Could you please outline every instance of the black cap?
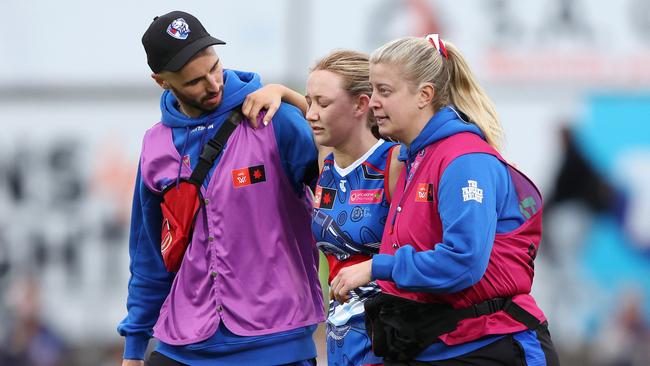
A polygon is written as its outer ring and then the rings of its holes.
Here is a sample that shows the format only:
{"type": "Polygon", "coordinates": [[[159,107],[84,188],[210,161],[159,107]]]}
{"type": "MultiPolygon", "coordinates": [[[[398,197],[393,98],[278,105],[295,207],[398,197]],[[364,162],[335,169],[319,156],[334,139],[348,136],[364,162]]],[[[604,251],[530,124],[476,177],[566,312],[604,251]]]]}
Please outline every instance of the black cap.
{"type": "Polygon", "coordinates": [[[142,43],[145,49],[148,64],[153,72],[158,73],[165,70],[174,72],[179,70],[195,55],[200,51],[211,45],[225,44],[225,42],[210,36],[198,19],[189,13],[178,11],[173,11],[164,15],[156,17],[142,37],[142,43]]]}

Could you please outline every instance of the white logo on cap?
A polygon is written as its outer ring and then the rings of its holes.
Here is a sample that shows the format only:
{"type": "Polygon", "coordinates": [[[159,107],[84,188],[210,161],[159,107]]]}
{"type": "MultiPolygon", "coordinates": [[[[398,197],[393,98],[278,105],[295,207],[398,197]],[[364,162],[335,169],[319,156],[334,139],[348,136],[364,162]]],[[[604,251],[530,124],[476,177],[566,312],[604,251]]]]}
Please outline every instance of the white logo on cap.
{"type": "Polygon", "coordinates": [[[171,36],[177,39],[183,40],[187,38],[190,32],[189,26],[183,18],[178,18],[173,21],[167,28],[166,32],[171,36]]]}

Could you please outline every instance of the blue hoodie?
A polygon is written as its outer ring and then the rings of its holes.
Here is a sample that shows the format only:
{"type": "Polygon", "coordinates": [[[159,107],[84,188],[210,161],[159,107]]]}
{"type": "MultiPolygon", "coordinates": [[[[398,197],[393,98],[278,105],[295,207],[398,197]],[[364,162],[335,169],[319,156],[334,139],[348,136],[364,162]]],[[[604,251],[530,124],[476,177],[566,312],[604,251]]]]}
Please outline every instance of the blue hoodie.
{"type": "MultiPolygon", "coordinates": [[[[380,254],[373,256],[372,278],[393,281],[400,288],[417,292],[454,293],[470,287],[481,279],[487,267],[495,234],[509,232],[517,228],[525,221],[519,210],[518,198],[506,166],[493,155],[481,153],[468,153],[453,160],[447,167],[440,178],[437,202],[443,229],[444,243],[438,243],[435,250],[416,252],[411,245],[403,245],[394,255],[380,254]],[[464,205],[461,192],[469,179],[480,181],[483,192],[483,205],[464,205]]],[[[445,107],[435,114],[409,146],[403,145],[398,159],[405,162],[407,176],[417,154],[426,147],[442,139],[463,132],[473,133],[484,139],[482,132],[475,124],[465,122],[453,107],[445,107]]],[[[467,353],[499,339],[500,335],[453,347],[447,347],[441,342],[437,342],[422,353],[417,359],[430,361],[450,358],[467,353]]]]}
{"type": "MultiPolygon", "coordinates": [[[[124,355],[125,359],[142,359],[161,307],[170,290],[174,275],[165,269],[160,251],[161,222],[160,197],[149,190],[142,180],[140,167],[138,167],[132,208],[129,247],[131,260],[130,267],[131,274],[127,304],[128,314],[118,326],[118,332],[126,337],[124,355]]],[[[210,364],[210,357],[218,354],[220,358],[233,363],[248,363],[247,359],[264,359],[270,361],[287,356],[288,351],[298,358],[311,358],[315,353],[310,337],[316,326],[312,326],[266,336],[240,337],[221,327],[214,336],[198,345],[203,348],[204,359],[194,359],[197,345],[171,346],[160,343],[157,351],[185,362],[199,365],[210,364]],[[212,348],[213,353],[205,351],[212,348]]],[[[196,166],[201,148],[215,134],[232,109],[239,108],[247,95],[261,87],[259,75],[247,72],[224,70],[223,100],[216,110],[198,118],[190,118],[181,113],[174,95],[167,90],[161,95],[162,124],[172,128],[174,143],[181,156],[189,156],[192,169],[196,166]]],[[[306,169],[317,162],[317,151],[313,142],[311,129],[298,109],[283,102],[273,118],[273,126],[282,166],[297,194],[303,194],[303,182],[306,169]]],[[[207,185],[215,167],[219,162],[218,158],[203,184],[207,185]]]]}

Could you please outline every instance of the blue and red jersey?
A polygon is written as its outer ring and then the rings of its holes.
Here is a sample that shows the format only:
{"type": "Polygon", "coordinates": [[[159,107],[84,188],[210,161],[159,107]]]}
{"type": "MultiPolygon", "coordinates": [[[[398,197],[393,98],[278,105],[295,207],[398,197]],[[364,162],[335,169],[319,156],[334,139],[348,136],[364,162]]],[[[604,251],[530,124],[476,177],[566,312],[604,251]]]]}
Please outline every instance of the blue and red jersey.
{"type": "MultiPolygon", "coordinates": [[[[396,144],[380,140],[375,145],[356,161],[346,168],[338,167],[331,153],[326,159],[315,192],[312,231],[318,247],[327,257],[330,267],[330,282],[342,267],[367,260],[380,249],[381,238],[389,208],[389,193],[385,188],[392,149],[396,144]]],[[[347,305],[345,314],[339,312],[336,306],[330,307],[330,320],[337,324],[344,324],[350,317],[363,312],[362,300],[378,292],[378,287],[374,282],[351,291],[352,305],[359,301],[356,307],[347,305]]]]}

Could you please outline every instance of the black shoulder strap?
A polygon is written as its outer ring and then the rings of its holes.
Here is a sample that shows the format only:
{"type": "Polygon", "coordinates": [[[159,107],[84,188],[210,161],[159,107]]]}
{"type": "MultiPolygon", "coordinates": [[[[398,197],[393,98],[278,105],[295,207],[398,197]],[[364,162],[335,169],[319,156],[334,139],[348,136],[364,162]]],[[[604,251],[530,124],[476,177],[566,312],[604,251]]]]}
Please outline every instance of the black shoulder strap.
{"type": "Polygon", "coordinates": [[[235,107],[221,126],[217,132],[204,146],[197,165],[193,171],[189,179],[190,182],[200,187],[205,179],[209,171],[225,145],[229,137],[243,118],[241,113],[239,107],[235,107]]]}

